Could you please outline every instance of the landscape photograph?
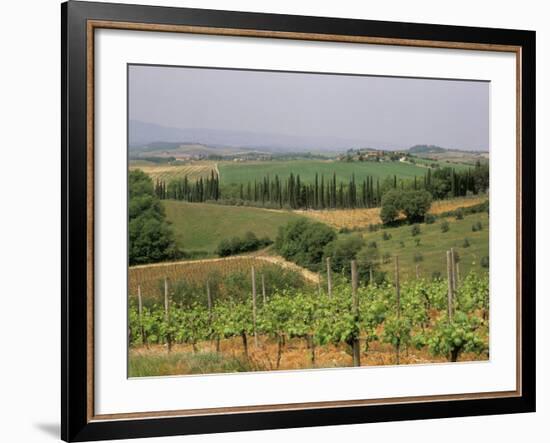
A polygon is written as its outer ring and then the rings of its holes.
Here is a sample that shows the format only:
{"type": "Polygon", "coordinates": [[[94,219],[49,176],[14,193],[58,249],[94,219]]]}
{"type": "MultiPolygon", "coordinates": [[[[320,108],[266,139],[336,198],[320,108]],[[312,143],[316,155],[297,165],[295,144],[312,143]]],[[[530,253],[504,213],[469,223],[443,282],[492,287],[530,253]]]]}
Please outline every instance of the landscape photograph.
{"type": "Polygon", "coordinates": [[[489,253],[489,154],[498,156],[498,146],[490,147],[490,85],[489,81],[379,76],[338,73],[297,72],[132,64],[128,66],[128,321],[128,377],[139,377],[423,364],[449,364],[490,360],[489,253]]]}

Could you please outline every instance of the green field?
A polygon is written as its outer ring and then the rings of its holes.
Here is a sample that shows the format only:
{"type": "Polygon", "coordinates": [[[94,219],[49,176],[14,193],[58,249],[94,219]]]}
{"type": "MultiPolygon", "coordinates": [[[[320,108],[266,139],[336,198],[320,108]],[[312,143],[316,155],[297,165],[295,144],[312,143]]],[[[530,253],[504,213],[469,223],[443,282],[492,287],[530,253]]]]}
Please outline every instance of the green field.
{"type": "Polygon", "coordinates": [[[291,173],[300,175],[300,179],[304,182],[314,182],[315,174],[324,175],[326,179],[336,173],[337,181],[348,181],[354,173],[357,180],[362,180],[367,176],[382,179],[395,175],[401,178],[411,178],[424,176],[428,168],[397,162],[350,162],[326,160],[311,160],[275,161],[230,163],[222,162],[219,166],[222,186],[226,185],[259,181],[268,175],[272,177],[276,175],[286,179],[291,173]]]}
{"type": "Polygon", "coordinates": [[[244,235],[247,231],[251,231],[258,237],[268,236],[274,241],[279,227],[291,221],[302,217],[291,212],[273,211],[255,208],[198,203],[188,203],[180,201],[167,200],[162,202],[168,219],[172,224],[178,246],[186,251],[204,251],[213,256],[215,250],[221,240],[244,235]]]}
{"type": "Polygon", "coordinates": [[[432,167],[438,164],[440,168],[451,167],[458,171],[465,170],[469,168],[473,168],[475,164],[475,160],[471,160],[471,163],[462,162],[458,161],[445,161],[444,159],[440,160],[431,159],[416,157],[414,159],[416,165],[421,166],[428,167],[432,167]]]}
{"type": "Polygon", "coordinates": [[[388,272],[388,277],[393,278],[394,267],[393,256],[399,255],[401,275],[403,280],[414,277],[418,263],[421,276],[430,278],[434,272],[440,272],[442,277],[446,277],[446,251],[453,247],[458,252],[460,259],[460,271],[463,276],[472,270],[479,271],[483,269],[480,265],[481,258],[489,255],[489,218],[487,212],[465,216],[463,220],[455,220],[455,218],[448,218],[450,229],[445,234],[441,230],[441,220],[437,219],[434,224],[419,224],[421,233],[413,237],[411,233],[412,226],[408,225],[395,228],[382,229],[376,232],[364,234],[366,242],[376,241],[381,257],[388,252],[392,257],[390,263],[382,264],[381,269],[388,272]],[[483,227],[481,231],[473,232],[471,226],[480,220],[483,227]],[[416,253],[422,254],[423,260],[417,263],[413,262],[416,253]],[[383,240],[384,231],[392,235],[391,240],[383,240]],[[470,247],[463,247],[465,237],[470,242],[470,247]],[[416,238],[420,239],[420,245],[416,246],[415,242],[416,238]]]}

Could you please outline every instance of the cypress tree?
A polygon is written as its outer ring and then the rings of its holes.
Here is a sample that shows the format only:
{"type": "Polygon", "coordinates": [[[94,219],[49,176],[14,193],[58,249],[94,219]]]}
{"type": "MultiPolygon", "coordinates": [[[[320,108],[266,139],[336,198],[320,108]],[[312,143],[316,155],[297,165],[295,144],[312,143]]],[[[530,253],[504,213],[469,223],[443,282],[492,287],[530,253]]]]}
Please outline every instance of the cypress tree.
{"type": "Polygon", "coordinates": [[[323,208],[325,207],[325,203],[324,188],[324,175],[322,175],[321,178],[320,198],[320,207],[323,208]]]}
{"type": "Polygon", "coordinates": [[[314,201],[313,206],[316,210],[319,206],[319,190],[318,175],[319,174],[315,173],[315,177],[314,194],[314,201]]]}
{"type": "Polygon", "coordinates": [[[296,179],[295,187],[296,201],[296,207],[299,208],[302,206],[302,194],[300,178],[299,174],[297,174],[296,179]]]}
{"type": "Polygon", "coordinates": [[[454,168],[452,169],[451,170],[451,181],[450,179],[451,185],[451,190],[450,192],[453,197],[456,197],[456,180],[454,168]]]}
{"type": "Polygon", "coordinates": [[[336,207],[336,175],[337,174],[333,173],[332,190],[332,198],[331,207],[336,207]]]}

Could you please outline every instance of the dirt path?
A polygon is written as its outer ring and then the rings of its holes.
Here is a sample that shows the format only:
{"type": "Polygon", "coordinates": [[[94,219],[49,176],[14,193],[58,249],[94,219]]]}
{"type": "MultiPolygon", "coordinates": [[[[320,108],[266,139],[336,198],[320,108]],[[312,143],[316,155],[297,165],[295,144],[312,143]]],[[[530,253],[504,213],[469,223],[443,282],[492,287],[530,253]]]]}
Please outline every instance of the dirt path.
{"type": "Polygon", "coordinates": [[[133,266],[129,269],[155,268],[171,266],[197,264],[204,264],[221,262],[235,260],[250,259],[263,261],[267,263],[274,264],[286,269],[298,272],[303,276],[303,278],[313,283],[318,283],[318,275],[315,273],[286,260],[283,257],[275,255],[262,255],[266,252],[263,250],[257,254],[241,255],[219,258],[207,259],[191,260],[171,262],[167,262],[133,266]]]}
{"type": "Polygon", "coordinates": [[[279,265],[280,267],[298,272],[303,276],[303,278],[313,283],[319,283],[319,278],[318,274],[306,269],[286,260],[283,257],[279,256],[257,255],[256,258],[270,263],[279,265]]]}

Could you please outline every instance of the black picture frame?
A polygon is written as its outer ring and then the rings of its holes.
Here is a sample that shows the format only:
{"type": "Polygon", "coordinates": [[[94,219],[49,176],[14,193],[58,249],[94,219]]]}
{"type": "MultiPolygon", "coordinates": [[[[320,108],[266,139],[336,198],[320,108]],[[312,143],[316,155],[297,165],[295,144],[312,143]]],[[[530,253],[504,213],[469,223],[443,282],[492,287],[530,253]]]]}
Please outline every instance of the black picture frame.
{"type": "Polygon", "coordinates": [[[535,411],[535,117],[535,31],[497,29],[283,15],[70,1],[61,5],[62,139],[62,214],[62,290],[61,294],[62,308],[61,438],[66,441],[79,441],[162,436],[315,426],[531,412],[535,411]],[[87,128],[89,113],[87,106],[87,24],[90,20],[239,29],[340,36],[349,36],[426,41],[475,43],[489,45],[509,45],[519,47],[521,55],[521,116],[520,185],[521,220],[520,243],[521,337],[519,345],[521,350],[521,395],[506,397],[370,405],[312,408],[296,410],[263,411],[240,413],[112,420],[94,420],[89,413],[89,338],[94,328],[88,323],[89,308],[87,294],[89,287],[89,210],[86,202],[90,185],[87,155],[87,128]]]}

